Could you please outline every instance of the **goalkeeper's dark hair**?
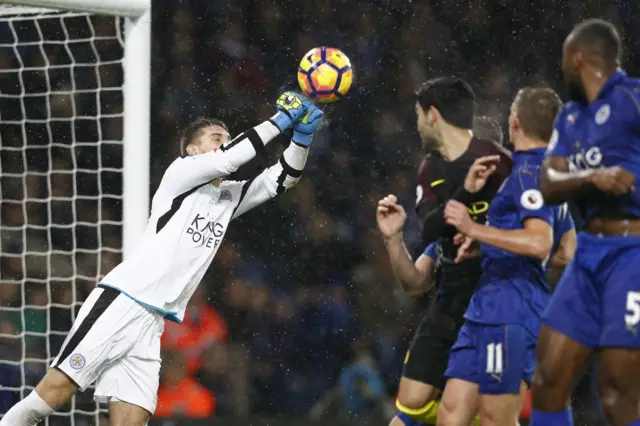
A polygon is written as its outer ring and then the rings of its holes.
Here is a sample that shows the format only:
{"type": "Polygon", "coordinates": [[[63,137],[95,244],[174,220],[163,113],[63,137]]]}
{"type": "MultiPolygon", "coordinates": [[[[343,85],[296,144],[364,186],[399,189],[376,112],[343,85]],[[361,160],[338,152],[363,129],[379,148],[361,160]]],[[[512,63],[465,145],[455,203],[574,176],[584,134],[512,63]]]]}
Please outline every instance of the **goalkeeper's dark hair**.
{"type": "Polygon", "coordinates": [[[464,79],[456,77],[442,77],[426,81],[417,92],[417,102],[426,112],[431,106],[435,107],[446,122],[456,127],[466,129],[472,129],[476,105],[476,98],[472,88],[464,79]]]}
{"type": "Polygon", "coordinates": [[[199,134],[202,129],[212,126],[218,126],[229,132],[227,125],[222,121],[218,119],[208,118],[201,117],[190,123],[182,132],[180,139],[180,154],[183,158],[188,155],[186,151],[187,146],[190,145],[199,134]]]}
{"type": "Polygon", "coordinates": [[[497,120],[489,116],[479,116],[474,118],[473,132],[476,137],[480,139],[489,140],[496,142],[500,145],[504,145],[504,135],[501,127],[497,120]]]}
{"type": "Polygon", "coordinates": [[[525,87],[518,92],[514,101],[515,111],[519,119],[522,130],[525,135],[547,142],[550,140],[553,131],[555,119],[562,107],[562,101],[555,91],[549,88],[541,88],[525,87]]]}

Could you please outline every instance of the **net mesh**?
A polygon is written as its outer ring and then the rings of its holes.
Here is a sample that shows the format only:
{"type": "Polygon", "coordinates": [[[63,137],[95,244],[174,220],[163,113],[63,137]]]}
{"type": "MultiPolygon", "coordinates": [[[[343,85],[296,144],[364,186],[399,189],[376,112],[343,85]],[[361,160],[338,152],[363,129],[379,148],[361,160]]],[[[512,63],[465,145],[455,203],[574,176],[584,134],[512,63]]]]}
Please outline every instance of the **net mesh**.
{"type": "MultiPolygon", "coordinates": [[[[99,279],[120,261],[122,213],[123,23],[119,18],[78,13],[3,6],[0,10],[0,354],[0,416],[33,389],[59,350],[82,302],[99,279]]],[[[94,403],[90,389],[83,393],[78,393],[70,404],[47,421],[48,425],[92,425],[101,423],[101,408],[94,403]]]]}

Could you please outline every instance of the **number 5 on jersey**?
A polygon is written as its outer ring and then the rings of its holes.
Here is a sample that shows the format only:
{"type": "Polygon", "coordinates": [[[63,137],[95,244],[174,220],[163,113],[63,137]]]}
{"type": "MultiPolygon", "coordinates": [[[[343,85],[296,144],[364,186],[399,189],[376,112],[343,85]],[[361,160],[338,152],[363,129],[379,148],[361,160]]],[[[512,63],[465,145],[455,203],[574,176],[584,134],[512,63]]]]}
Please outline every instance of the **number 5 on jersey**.
{"type": "Polygon", "coordinates": [[[629,291],[627,294],[626,309],[625,322],[628,330],[635,333],[636,326],[640,321],[640,292],[629,291]]]}

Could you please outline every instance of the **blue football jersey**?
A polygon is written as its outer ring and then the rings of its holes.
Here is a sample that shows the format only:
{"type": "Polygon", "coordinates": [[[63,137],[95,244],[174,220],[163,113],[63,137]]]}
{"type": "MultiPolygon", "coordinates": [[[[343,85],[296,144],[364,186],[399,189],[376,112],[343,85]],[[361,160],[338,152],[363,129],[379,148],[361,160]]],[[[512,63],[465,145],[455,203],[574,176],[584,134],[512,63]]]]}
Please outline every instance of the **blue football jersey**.
{"type": "MultiPolygon", "coordinates": [[[[624,71],[618,70],[609,79],[602,88],[596,100],[588,105],[571,102],[565,104],[556,121],[555,128],[546,155],[567,158],[571,170],[580,170],[603,167],[620,166],[632,173],[640,182],[640,80],[629,78],[624,71]]],[[[603,205],[618,212],[640,217],[640,189],[637,185],[635,192],[618,197],[597,192],[596,194],[577,200],[585,221],[589,220],[603,205]]]]}
{"type": "Polygon", "coordinates": [[[433,242],[426,247],[423,254],[431,258],[436,262],[435,266],[435,270],[433,276],[433,284],[436,289],[436,296],[439,298],[441,295],[441,288],[440,284],[441,278],[440,265],[438,261],[439,255],[440,250],[441,252],[441,247],[438,242],[433,242]]]}
{"type": "Polygon", "coordinates": [[[433,242],[426,247],[423,253],[425,255],[429,257],[435,261],[436,259],[437,261],[437,242],[433,242]]]}
{"type": "MultiPolygon", "coordinates": [[[[550,290],[546,281],[546,261],[536,259],[515,254],[487,244],[481,244],[482,260],[482,277],[465,316],[468,320],[485,324],[521,324],[532,332],[537,333],[540,317],[550,298],[550,290]]],[[[553,230],[561,207],[545,205],[539,187],[541,166],[545,152],[544,148],[523,151],[514,151],[513,168],[510,175],[490,205],[488,215],[488,225],[505,230],[516,230],[523,229],[525,220],[531,218],[539,218],[550,224],[553,230]]]]}

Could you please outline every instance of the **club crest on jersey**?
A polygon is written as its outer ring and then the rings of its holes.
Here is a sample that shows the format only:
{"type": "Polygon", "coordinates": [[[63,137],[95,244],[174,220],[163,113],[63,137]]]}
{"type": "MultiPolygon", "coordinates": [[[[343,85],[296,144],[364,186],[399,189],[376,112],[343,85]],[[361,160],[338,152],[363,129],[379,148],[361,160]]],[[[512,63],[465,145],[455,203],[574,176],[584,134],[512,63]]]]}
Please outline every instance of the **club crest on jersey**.
{"type": "Polygon", "coordinates": [[[70,365],[72,369],[78,370],[82,369],[85,365],[86,361],[84,356],[80,354],[73,354],[70,358],[70,365]]]}
{"type": "Polygon", "coordinates": [[[539,210],[544,204],[542,195],[541,195],[540,191],[533,189],[529,189],[522,193],[520,201],[523,207],[527,208],[529,210],[539,210]]]}
{"type": "Polygon", "coordinates": [[[605,104],[599,108],[595,115],[595,120],[596,124],[601,125],[605,123],[609,118],[611,112],[609,104],[605,104]]]}
{"type": "Polygon", "coordinates": [[[226,189],[224,189],[223,191],[222,189],[219,199],[219,201],[232,201],[232,195],[230,191],[226,189]]]}

